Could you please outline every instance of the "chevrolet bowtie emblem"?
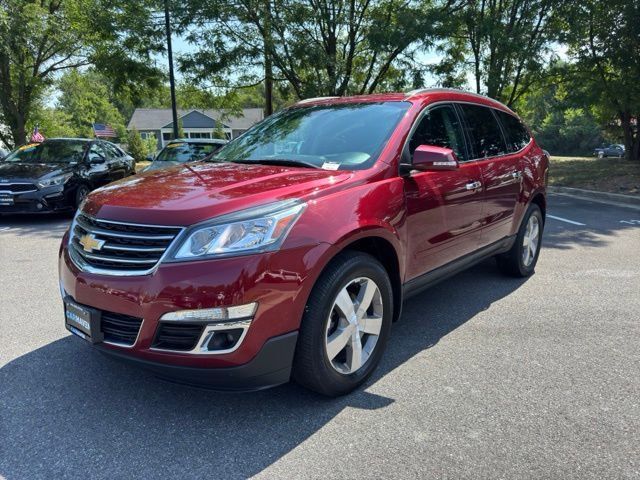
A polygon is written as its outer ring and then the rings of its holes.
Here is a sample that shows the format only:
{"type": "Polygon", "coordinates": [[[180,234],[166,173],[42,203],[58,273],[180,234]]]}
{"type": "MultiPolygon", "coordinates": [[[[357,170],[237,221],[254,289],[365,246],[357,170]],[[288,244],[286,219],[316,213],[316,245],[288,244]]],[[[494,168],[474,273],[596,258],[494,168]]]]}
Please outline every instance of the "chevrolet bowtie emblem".
{"type": "Polygon", "coordinates": [[[101,250],[106,241],[97,239],[93,234],[84,234],[79,240],[80,245],[82,245],[84,251],[91,253],[92,252],[101,250]]]}

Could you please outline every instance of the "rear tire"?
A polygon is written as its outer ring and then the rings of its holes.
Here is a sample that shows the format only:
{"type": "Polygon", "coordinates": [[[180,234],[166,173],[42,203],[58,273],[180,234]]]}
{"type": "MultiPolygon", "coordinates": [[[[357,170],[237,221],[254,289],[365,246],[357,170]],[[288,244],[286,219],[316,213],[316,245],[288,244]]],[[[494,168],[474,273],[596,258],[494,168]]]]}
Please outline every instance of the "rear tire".
{"type": "Polygon", "coordinates": [[[527,210],[520,227],[513,245],[509,251],[496,257],[498,267],[504,274],[516,277],[528,277],[534,273],[536,264],[540,253],[544,222],[541,210],[539,206],[535,204],[531,204],[527,210]]]}
{"type": "Polygon", "coordinates": [[[373,257],[362,252],[345,251],[332,260],[315,284],[304,311],[295,354],[292,375],[295,381],[306,388],[331,397],[343,395],[352,391],[362,384],[373,372],[381,359],[390,331],[393,314],[393,298],[391,282],[385,268],[373,257]]]}

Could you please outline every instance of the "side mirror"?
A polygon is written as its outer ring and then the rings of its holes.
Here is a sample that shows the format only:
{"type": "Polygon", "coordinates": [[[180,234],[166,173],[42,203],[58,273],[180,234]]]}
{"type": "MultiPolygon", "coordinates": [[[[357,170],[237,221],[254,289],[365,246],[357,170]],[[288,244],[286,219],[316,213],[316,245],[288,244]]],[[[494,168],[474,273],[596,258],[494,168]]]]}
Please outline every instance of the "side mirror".
{"type": "Polygon", "coordinates": [[[90,157],[89,162],[92,165],[103,164],[107,161],[106,160],[102,155],[97,155],[90,157]]]}
{"type": "Polygon", "coordinates": [[[153,154],[149,154],[146,156],[146,160],[152,162],[154,160],[154,156],[153,154]]]}
{"type": "Polygon", "coordinates": [[[440,147],[429,145],[420,145],[414,150],[412,168],[416,170],[425,171],[455,170],[459,168],[459,162],[453,150],[449,148],[440,147]]]}

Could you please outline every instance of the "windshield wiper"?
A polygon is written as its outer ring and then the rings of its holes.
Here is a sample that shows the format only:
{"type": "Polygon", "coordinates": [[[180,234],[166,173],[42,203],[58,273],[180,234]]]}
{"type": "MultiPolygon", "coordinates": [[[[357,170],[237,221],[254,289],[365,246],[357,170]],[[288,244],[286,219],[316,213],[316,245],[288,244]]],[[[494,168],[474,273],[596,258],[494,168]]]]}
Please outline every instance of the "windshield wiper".
{"type": "Polygon", "coordinates": [[[302,160],[281,159],[271,158],[260,159],[252,160],[244,159],[232,160],[231,163],[250,164],[274,165],[281,166],[289,166],[311,168],[318,169],[320,167],[310,162],[302,160]]]}

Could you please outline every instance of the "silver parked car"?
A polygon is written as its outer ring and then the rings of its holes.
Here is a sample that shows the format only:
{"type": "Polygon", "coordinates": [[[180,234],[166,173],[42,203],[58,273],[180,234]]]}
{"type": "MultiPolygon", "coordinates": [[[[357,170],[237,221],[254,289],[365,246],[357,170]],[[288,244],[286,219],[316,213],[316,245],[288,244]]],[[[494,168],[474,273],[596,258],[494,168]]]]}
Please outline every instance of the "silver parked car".
{"type": "Polygon", "coordinates": [[[165,168],[174,165],[201,160],[212,155],[228,142],[221,139],[178,139],[169,142],[152,161],[152,163],[143,170],[145,172],[165,168]]]}

